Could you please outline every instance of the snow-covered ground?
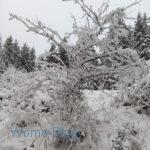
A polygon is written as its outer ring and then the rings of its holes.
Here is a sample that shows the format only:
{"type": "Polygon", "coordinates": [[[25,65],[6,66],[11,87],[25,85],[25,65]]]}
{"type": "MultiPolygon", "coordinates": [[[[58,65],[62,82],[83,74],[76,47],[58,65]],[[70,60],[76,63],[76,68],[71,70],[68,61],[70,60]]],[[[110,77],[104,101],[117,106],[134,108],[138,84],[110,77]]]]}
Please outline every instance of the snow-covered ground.
{"type": "MultiPolygon", "coordinates": [[[[101,141],[100,139],[99,144],[99,150],[110,150],[112,145],[112,140],[114,140],[117,135],[117,130],[122,128],[127,124],[133,125],[137,130],[139,133],[136,140],[141,144],[142,148],[142,150],[150,150],[150,118],[145,115],[139,115],[133,108],[129,107],[124,107],[122,106],[116,107],[113,103],[118,93],[117,91],[90,91],[86,90],[82,93],[84,98],[88,103],[88,104],[93,111],[94,111],[97,117],[99,124],[99,129],[101,141]]],[[[7,111],[1,108],[0,113],[0,140],[1,144],[0,146],[0,150],[41,150],[40,147],[40,143],[38,149],[37,147],[35,147],[31,146],[32,142],[35,139],[23,139],[15,137],[13,137],[10,128],[14,119],[12,113],[7,111]]],[[[37,140],[38,143],[42,142],[40,138],[39,140],[37,140]]],[[[21,114],[19,114],[23,117],[25,115],[21,114]]],[[[43,119],[43,123],[44,125],[44,121],[43,119]]],[[[42,150],[44,150],[43,147],[42,150]]],[[[32,116],[31,117],[33,120],[32,116]]]]}
{"type": "Polygon", "coordinates": [[[85,91],[84,93],[87,100],[92,109],[97,112],[99,121],[100,121],[100,133],[101,139],[99,147],[103,150],[107,150],[111,149],[112,140],[114,140],[114,138],[116,135],[118,129],[123,129],[123,127],[127,124],[128,124],[135,127],[134,128],[138,130],[139,133],[137,139],[140,144],[141,144],[142,148],[142,150],[150,150],[150,117],[147,116],[143,114],[144,115],[140,115],[133,109],[135,108],[127,107],[122,107],[124,106],[117,107],[113,105],[114,100],[117,95],[117,92],[115,91],[85,91]]]}

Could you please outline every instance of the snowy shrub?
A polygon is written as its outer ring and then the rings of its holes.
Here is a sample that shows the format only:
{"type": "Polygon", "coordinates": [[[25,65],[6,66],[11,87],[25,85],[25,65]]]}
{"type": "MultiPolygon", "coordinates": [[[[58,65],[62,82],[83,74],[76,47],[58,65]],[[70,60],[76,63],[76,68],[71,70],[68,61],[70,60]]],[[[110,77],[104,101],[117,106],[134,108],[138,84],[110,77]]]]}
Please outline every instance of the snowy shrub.
{"type": "MultiPolygon", "coordinates": [[[[4,88],[7,89],[8,93],[10,96],[8,103],[7,108],[3,107],[4,110],[7,110],[12,113],[12,123],[13,127],[17,127],[22,128],[38,126],[44,127],[49,125],[49,121],[45,122],[45,124],[42,123],[43,119],[52,118],[58,118],[59,122],[69,130],[71,128],[77,129],[81,132],[86,134],[84,140],[73,141],[73,147],[87,147],[93,147],[95,150],[94,146],[98,143],[97,125],[91,111],[88,111],[89,109],[87,105],[84,101],[82,97],[82,93],[78,87],[80,83],[76,84],[77,80],[76,78],[66,80],[66,73],[62,70],[54,66],[52,68],[48,68],[41,71],[37,71],[35,72],[29,73],[18,71],[14,68],[10,68],[1,76],[0,85],[4,97],[4,88]]],[[[54,146],[59,140],[61,139],[54,139],[54,146]]],[[[8,94],[3,101],[8,100],[8,94]]],[[[48,139],[46,143],[51,143],[48,139]]],[[[1,102],[2,107],[3,106],[4,102],[1,102]]],[[[68,142],[70,143],[71,138],[68,142]]]]}
{"type": "MultiPolygon", "coordinates": [[[[11,98],[9,102],[10,107],[8,109],[12,114],[12,123],[13,127],[22,127],[20,128],[28,127],[39,126],[43,127],[48,126],[50,122],[48,121],[43,124],[43,120],[48,118],[58,118],[59,122],[69,130],[73,128],[81,132],[86,134],[86,137],[82,140],[73,141],[73,147],[76,147],[78,149],[82,148],[87,149],[89,148],[96,149],[95,145],[97,145],[98,141],[98,136],[97,125],[94,117],[87,105],[84,101],[82,97],[82,93],[78,87],[79,84],[77,84],[76,78],[70,80],[72,81],[66,81],[66,74],[62,75],[64,71],[54,67],[55,68],[48,69],[43,71],[39,71],[31,73],[27,73],[18,71],[13,68],[9,68],[2,76],[1,81],[1,87],[2,89],[5,85],[10,92],[13,88],[14,89],[12,93],[11,98]]],[[[57,142],[61,140],[57,138],[54,142],[55,147],[57,142]]],[[[51,143],[48,139],[46,143],[51,143]]],[[[71,147],[70,139],[68,142],[71,147]]]]}
{"type": "Polygon", "coordinates": [[[10,67],[1,75],[0,80],[0,88],[2,93],[9,93],[9,97],[7,94],[2,96],[4,96],[4,98],[10,97],[16,94],[16,92],[19,92],[17,91],[21,89],[19,88],[24,86],[26,81],[27,81],[27,74],[25,72],[16,70],[14,67],[10,67]]]}
{"type": "Polygon", "coordinates": [[[129,96],[129,103],[134,106],[135,106],[139,114],[140,113],[147,113],[145,114],[150,115],[150,74],[149,74],[144,78],[142,79],[138,82],[130,89],[129,96]]]}
{"type": "Polygon", "coordinates": [[[61,117],[62,123],[63,125],[68,127],[68,129],[72,128],[77,129],[83,133],[87,134],[86,135],[85,139],[83,139],[82,144],[79,140],[74,146],[78,147],[75,149],[88,149],[90,148],[93,149],[93,150],[97,148],[95,147],[98,143],[99,136],[98,133],[98,125],[96,124],[96,120],[94,116],[88,107],[88,106],[84,101],[82,97],[82,94],[78,88],[73,85],[74,87],[71,85],[68,86],[63,86],[63,89],[61,90],[59,89],[58,93],[55,98],[55,100],[58,100],[57,107],[58,107],[57,114],[58,112],[60,113],[59,116],[61,117]]]}
{"type": "Polygon", "coordinates": [[[120,65],[121,63],[120,67],[117,68],[117,72],[119,72],[115,75],[118,77],[118,81],[119,81],[116,85],[119,89],[121,88],[130,87],[138,81],[140,80],[148,74],[148,68],[144,61],[141,60],[138,55],[136,51],[131,49],[119,49],[117,53],[118,57],[118,62],[121,62],[120,65]]]}
{"type": "Polygon", "coordinates": [[[131,124],[127,124],[123,126],[123,129],[119,129],[117,132],[118,135],[117,136],[115,139],[114,141],[113,139],[113,144],[111,149],[114,150],[129,150],[127,149],[134,150],[142,150],[141,148],[141,144],[138,139],[138,134],[139,134],[137,129],[133,128],[135,127],[130,125],[131,124]]]}

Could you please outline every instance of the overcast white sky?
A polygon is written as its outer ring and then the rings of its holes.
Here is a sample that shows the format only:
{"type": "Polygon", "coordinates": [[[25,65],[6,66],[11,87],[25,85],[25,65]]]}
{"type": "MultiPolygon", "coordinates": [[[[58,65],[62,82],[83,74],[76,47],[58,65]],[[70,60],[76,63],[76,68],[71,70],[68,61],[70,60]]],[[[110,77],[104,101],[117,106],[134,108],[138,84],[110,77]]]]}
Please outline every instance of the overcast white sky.
{"type": "MultiPolygon", "coordinates": [[[[47,49],[49,49],[49,45],[46,40],[33,34],[34,33],[28,33],[27,34],[26,29],[21,23],[14,21],[8,21],[9,17],[8,13],[14,13],[24,17],[30,18],[32,20],[36,20],[36,16],[37,16],[39,20],[40,20],[54,29],[58,30],[62,35],[67,32],[71,31],[72,27],[72,22],[71,13],[75,16],[79,16],[79,19],[81,16],[79,7],[76,6],[70,2],[65,3],[60,0],[0,0],[0,35],[1,35],[3,40],[4,40],[10,35],[11,35],[18,40],[21,45],[25,42],[31,47],[35,47],[37,54],[39,54],[43,52],[47,49]]],[[[140,6],[139,5],[132,8],[128,11],[128,14],[132,16],[137,16],[135,15],[139,12],[137,11],[146,12],[150,17],[150,0],[143,0],[140,6]]],[[[130,4],[132,0],[110,0],[110,9],[115,8],[121,6],[126,6],[130,4]]],[[[87,0],[88,3],[93,5],[97,8],[100,4],[101,0],[87,0]]]]}

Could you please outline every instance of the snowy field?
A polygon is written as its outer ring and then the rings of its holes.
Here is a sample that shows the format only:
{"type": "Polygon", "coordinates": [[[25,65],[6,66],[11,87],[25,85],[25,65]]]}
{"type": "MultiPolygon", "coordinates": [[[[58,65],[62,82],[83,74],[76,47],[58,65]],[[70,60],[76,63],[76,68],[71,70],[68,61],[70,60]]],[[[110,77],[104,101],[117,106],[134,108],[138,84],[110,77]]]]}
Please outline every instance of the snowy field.
{"type": "MultiPolygon", "coordinates": [[[[139,115],[133,108],[129,107],[115,106],[114,103],[115,97],[117,97],[118,92],[116,91],[92,91],[86,90],[83,93],[84,100],[87,101],[90,107],[95,113],[97,117],[97,121],[99,125],[100,140],[99,143],[99,150],[110,150],[112,146],[113,141],[117,135],[117,130],[122,129],[127,125],[130,126],[134,126],[134,127],[138,132],[138,134],[135,139],[135,137],[129,137],[131,138],[126,140],[128,141],[124,144],[130,144],[131,140],[133,142],[140,143],[138,144],[142,146],[142,150],[150,150],[150,145],[149,141],[150,137],[150,118],[144,115],[139,115]],[[130,142],[128,142],[129,139],[130,142]]],[[[11,128],[13,125],[15,118],[13,117],[17,115],[15,115],[10,112],[7,111],[7,106],[5,106],[5,110],[4,108],[0,110],[0,139],[1,145],[0,150],[44,150],[42,147],[43,142],[41,138],[35,137],[37,138],[17,137],[13,136],[12,131],[11,133],[11,128]],[[35,140],[37,145],[35,147],[31,144],[35,140]]],[[[23,112],[22,114],[18,114],[18,121],[20,116],[26,121],[27,117],[23,112]]],[[[50,118],[49,121],[49,125],[53,125],[54,123],[50,118]]],[[[35,129],[35,127],[31,125],[29,129],[35,129]]],[[[53,150],[58,148],[51,147],[50,150],[53,150]]],[[[34,118],[30,117],[29,118],[33,121],[34,118]]],[[[61,150],[66,150],[62,146],[61,150]]],[[[49,140],[52,140],[52,137],[49,137],[49,140]]],[[[6,96],[7,93],[2,93],[6,96]]],[[[9,105],[7,104],[2,104],[4,105],[9,105]]],[[[44,118],[43,120],[43,125],[44,123],[44,118]]],[[[45,128],[47,128],[46,125],[45,128]]],[[[55,122],[58,125],[57,123],[55,122]]]]}

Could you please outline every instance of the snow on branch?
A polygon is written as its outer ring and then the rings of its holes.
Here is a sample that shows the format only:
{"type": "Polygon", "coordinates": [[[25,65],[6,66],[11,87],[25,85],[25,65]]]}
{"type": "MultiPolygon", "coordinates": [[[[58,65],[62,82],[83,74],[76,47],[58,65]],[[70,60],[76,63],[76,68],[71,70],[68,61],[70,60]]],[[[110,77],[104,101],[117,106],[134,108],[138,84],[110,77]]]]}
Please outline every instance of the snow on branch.
{"type": "Polygon", "coordinates": [[[30,19],[20,17],[14,14],[10,14],[10,16],[9,20],[11,20],[15,19],[19,21],[24,24],[27,28],[27,32],[34,32],[36,34],[40,35],[44,37],[50,42],[50,41],[54,42],[57,46],[65,50],[65,47],[62,45],[63,39],[59,34],[58,32],[52,29],[51,29],[43,24],[41,21],[37,20],[37,23],[32,22],[30,19]]]}
{"type": "MultiPolygon", "coordinates": [[[[86,4],[84,0],[61,0],[64,1],[73,1],[74,3],[79,5],[84,13],[84,16],[86,16],[92,20],[93,22],[93,23],[97,24],[100,28],[102,28],[104,24],[104,23],[108,22],[106,21],[108,18],[106,16],[110,16],[114,11],[110,12],[110,15],[106,14],[106,15],[105,14],[107,11],[109,7],[109,0],[102,2],[102,3],[99,9],[98,8],[98,13],[93,10],[92,6],[90,6],[87,4],[86,4]],[[105,18],[104,20],[102,19],[105,18]]],[[[143,0],[136,0],[136,1],[127,6],[122,8],[122,11],[125,11],[130,8],[138,4],[141,4],[139,3],[143,0]]]]}
{"type": "Polygon", "coordinates": [[[137,5],[138,3],[138,5],[143,1],[141,0],[136,0],[136,1],[132,3],[123,9],[126,10],[132,7],[133,6],[137,5]]]}

